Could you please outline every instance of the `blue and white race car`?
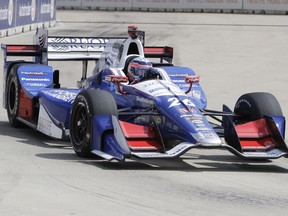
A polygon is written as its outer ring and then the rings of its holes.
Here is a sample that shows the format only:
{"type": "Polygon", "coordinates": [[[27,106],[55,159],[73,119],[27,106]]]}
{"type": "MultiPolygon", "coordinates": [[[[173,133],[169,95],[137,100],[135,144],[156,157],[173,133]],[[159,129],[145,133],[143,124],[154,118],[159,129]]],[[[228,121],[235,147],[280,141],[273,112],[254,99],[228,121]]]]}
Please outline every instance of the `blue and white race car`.
{"type": "Polygon", "coordinates": [[[216,148],[225,148],[238,156],[249,159],[275,159],[283,156],[287,157],[288,149],[285,140],[285,118],[282,113],[281,108],[276,98],[272,94],[261,92],[244,94],[237,101],[233,111],[223,104],[223,111],[206,110],[207,102],[205,94],[199,83],[199,78],[191,68],[173,65],[173,47],[148,47],[144,45],[145,32],[139,30],[134,26],[128,26],[128,38],[108,37],[49,37],[46,29],[38,29],[34,39],[34,45],[1,45],[4,52],[4,77],[3,106],[7,111],[9,121],[13,127],[28,125],[34,129],[54,138],[66,140],[70,139],[74,150],[80,157],[88,157],[95,155],[108,160],[125,160],[125,158],[173,158],[181,156],[190,149],[199,147],[216,148]],[[59,85],[59,72],[48,65],[48,61],[82,61],[83,65],[82,77],[75,88],[64,88],[59,85]],[[128,65],[137,57],[145,58],[151,60],[153,70],[148,70],[135,82],[131,82],[128,75],[128,65]],[[87,77],[87,67],[88,61],[96,61],[96,66],[91,77],[87,77]],[[33,61],[23,60],[25,56],[33,56],[33,61]],[[15,56],[24,57],[19,60],[15,60],[15,56]]]}

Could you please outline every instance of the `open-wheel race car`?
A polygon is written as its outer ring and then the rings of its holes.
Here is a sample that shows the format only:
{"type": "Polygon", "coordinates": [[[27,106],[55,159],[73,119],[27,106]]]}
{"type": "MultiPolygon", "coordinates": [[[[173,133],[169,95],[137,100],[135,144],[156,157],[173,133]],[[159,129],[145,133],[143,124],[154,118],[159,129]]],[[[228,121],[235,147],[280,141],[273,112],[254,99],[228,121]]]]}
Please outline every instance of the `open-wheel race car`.
{"type": "Polygon", "coordinates": [[[275,159],[283,156],[287,157],[288,149],[285,140],[285,118],[282,113],[281,108],[276,98],[269,93],[260,92],[243,94],[237,101],[233,111],[223,104],[223,111],[206,110],[207,102],[205,94],[199,83],[199,78],[191,68],[173,65],[173,47],[149,47],[144,44],[145,32],[139,30],[134,26],[128,26],[128,38],[114,37],[58,37],[48,36],[47,30],[38,29],[35,36],[33,45],[1,45],[4,52],[4,72],[3,105],[7,112],[9,121],[13,127],[27,125],[34,129],[54,138],[66,140],[70,139],[71,143],[76,154],[82,157],[88,157],[95,155],[108,160],[125,160],[125,158],[173,158],[181,156],[190,149],[199,147],[216,148],[225,148],[238,156],[248,159],[275,159]],[[82,77],[73,88],[60,87],[59,78],[59,71],[48,65],[48,61],[79,61],[83,63],[82,77]],[[87,68],[88,61],[95,61],[96,65],[92,76],[87,77],[87,68]],[[33,60],[22,60],[28,56],[32,56],[33,60]],[[24,57],[19,60],[15,60],[15,56],[24,57]]]}

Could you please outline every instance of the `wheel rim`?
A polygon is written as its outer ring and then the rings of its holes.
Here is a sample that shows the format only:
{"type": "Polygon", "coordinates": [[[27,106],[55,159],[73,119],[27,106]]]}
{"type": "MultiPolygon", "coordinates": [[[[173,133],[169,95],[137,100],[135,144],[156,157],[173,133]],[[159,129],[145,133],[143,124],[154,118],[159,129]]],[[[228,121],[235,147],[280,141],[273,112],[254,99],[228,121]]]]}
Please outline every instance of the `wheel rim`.
{"type": "Polygon", "coordinates": [[[87,127],[88,118],[87,114],[87,110],[84,104],[83,103],[79,103],[76,108],[75,110],[74,117],[74,121],[75,123],[73,127],[73,135],[75,142],[75,144],[80,145],[84,141],[86,137],[87,127]]]}
{"type": "Polygon", "coordinates": [[[8,106],[10,113],[13,113],[14,109],[15,109],[17,93],[16,86],[15,82],[12,79],[11,82],[9,86],[8,93],[8,106]]]}

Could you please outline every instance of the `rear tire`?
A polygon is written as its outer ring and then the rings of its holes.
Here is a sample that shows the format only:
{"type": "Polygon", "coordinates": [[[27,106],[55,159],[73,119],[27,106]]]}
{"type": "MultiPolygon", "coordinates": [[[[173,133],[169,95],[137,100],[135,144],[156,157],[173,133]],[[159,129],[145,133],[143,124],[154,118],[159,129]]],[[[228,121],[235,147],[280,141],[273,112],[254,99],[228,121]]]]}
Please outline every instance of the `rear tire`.
{"type": "Polygon", "coordinates": [[[14,65],[11,69],[9,74],[8,75],[6,85],[6,89],[7,89],[6,93],[6,97],[7,113],[9,121],[12,127],[19,128],[24,126],[25,125],[18,120],[17,121],[18,113],[19,115],[20,95],[21,87],[17,72],[19,65],[14,65]]]}
{"type": "Polygon", "coordinates": [[[97,90],[84,90],[79,93],[76,98],[72,106],[72,110],[70,118],[70,137],[71,143],[76,154],[81,157],[92,157],[92,141],[93,117],[96,115],[100,115],[111,114],[116,116],[118,115],[116,103],[112,95],[108,92],[99,89],[97,90]]]}
{"type": "Polygon", "coordinates": [[[272,94],[263,92],[258,92],[254,93],[248,93],[241,96],[237,101],[234,109],[234,113],[240,116],[235,118],[235,122],[238,123],[244,123],[250,121],[256,120],[261,118],[265,115],[276,116],[282,116],[283,114],[280,105],[278,101],[272,94]]]}

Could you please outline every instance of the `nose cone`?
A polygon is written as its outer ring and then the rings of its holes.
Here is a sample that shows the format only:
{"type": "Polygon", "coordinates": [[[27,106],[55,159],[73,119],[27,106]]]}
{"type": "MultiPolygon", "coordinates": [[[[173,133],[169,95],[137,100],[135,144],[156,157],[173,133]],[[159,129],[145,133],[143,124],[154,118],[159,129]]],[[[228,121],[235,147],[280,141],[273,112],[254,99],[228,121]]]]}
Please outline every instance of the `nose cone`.
{"type": "Polygon", "coordinates": [[[222,145],[222,141],[218,135],[213,131],[210,131],[205,133],[201,132],[195,133],[191,133],[191,134],[196,141],[199,145],[199,146],[208,147],[218,147],[222,145]]]}

